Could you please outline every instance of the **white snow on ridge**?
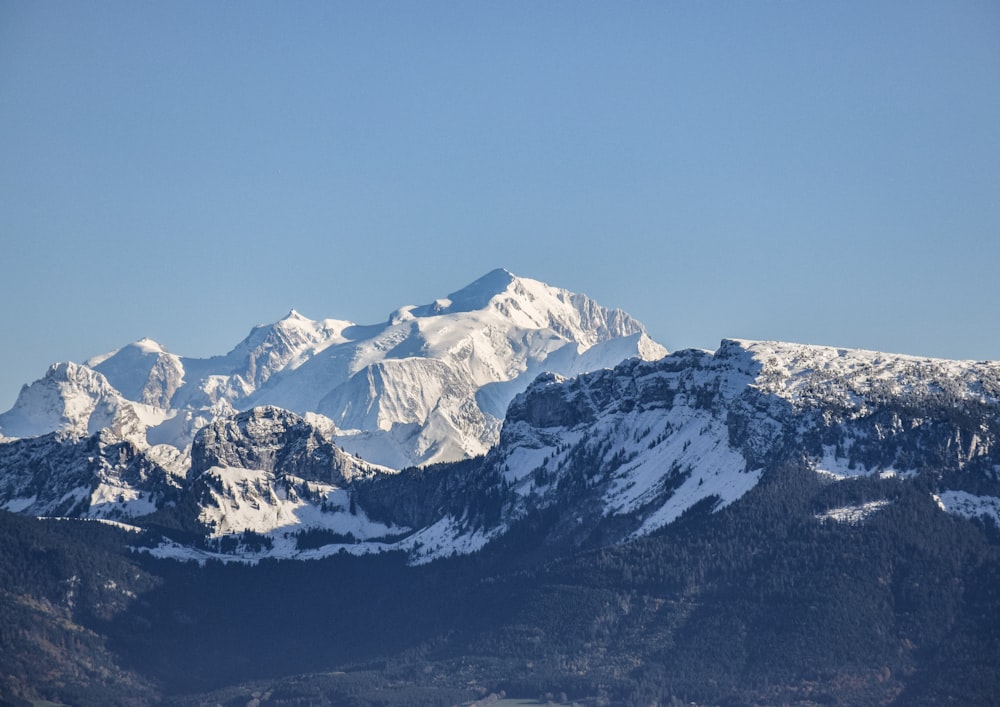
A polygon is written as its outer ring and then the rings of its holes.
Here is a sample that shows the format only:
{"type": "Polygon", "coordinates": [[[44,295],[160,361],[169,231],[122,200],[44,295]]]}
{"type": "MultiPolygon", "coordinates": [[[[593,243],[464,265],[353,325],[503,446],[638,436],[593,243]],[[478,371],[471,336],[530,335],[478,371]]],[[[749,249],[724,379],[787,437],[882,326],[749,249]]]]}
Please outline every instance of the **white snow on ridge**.
{"type": "Polygon", "coordinates": [[[634,456],[635,461],[625,463],[615,472],[613,481],[605,497],[605,515],[622,515],[635,512],[657,501],[662,504],[648,515],[633,537],[645,535],[671,523],[687,510],[706,498],[717,498],[713,510],[717,511],[737,500],[757,484],[762,470],[748,470],[746,461],[741,454],[730,446],[728,430],[724,422],[706,411],[681,405],[658,413],[631,414],[624,420],[608,421],[608,433],[616,431],[619,442],[611,448],[626,458],[634,456]],[[664,497],[664,486],[675,483],[677,473],[684,478],[678,487],[664,497]],[[664,432],[663,441],[650,446],[648,441],[664,432]],[[650,431],[643,436],[644,427],[650,431]]]}
{"type": "Polygon", "coordinates": [[[55,431],[61,431],[80,436],[87,434],[92,415],[101,413],[102,403],[113,402],[118,395],[103,376],[83,366],[71,363],[52,364],[43,378],[22,389],[13,408],[0,416],[0,427],[6,437],[32,437],[55,431]]]}
{"type": "MultiPolygon", "coordinates": [[[[197,431],[214,420],[254,406],[275,405],[303,415],[343,449],[385,467],[376,471],[466,458],[494,450],[509,402],[543,371],[569,376],[615,367],[626,358],[656,359],[667,353],[626,313],[601,307],[590,299],[497,269],[460,291],[427,304],[401,306],[383,322],[365,327],[341,320],[312,321],[294,310],[275,324],[257,327],[228,354],[207,359],[181,359],[147,338],[78,365],[60,364],[23,391],[13,409],[0,416],[0,434],[31,437],[55,430],[72,437],[101,432],[100,446],[128,441],[167,472],[166,483],[181,488],[191,464],[191,443],[197,431]]],[[[967,399],[995,406],[1000,386],[1000,362],[959,362],[799,344],[725,340],[717,352],[682,352],[662,365],[636,362],[577,381],[547,376],[554,387],[505,429],[497,466],[517,495],[506,521],[515,522],[518,509],[585,498],[586,514],[634,517],[635,537],[657,530],[707,498],[717,510],[734,502],[758,483],[768,452],[792,439],[815,451],[819,440],[832,441],[810,460],[817,475],[836,480],[865,475],[910,476],[914,454],[872,454],[870,449],[897,434],[927,434],[918,403],[930,401],[933,411],[967,399]],[[900,397],[916,403],[898,415],[900,397]]],[[[249,530],[266,536],[274,543],[266,550],[247,549],[248,557],[318,557],[404,549],[417,562],[476,550],[505,529],[469,530],[469,518],[439,517],[426,528],[402,528],[374,521],[352,503],[348,489],[254,469],[215,466],[202,477],[213,503],[202,505],[201,519],[213,528],[213,541],[249,530]],[[358,539],[299,551],[294,534],[309,528],[358,539]]],[[[46,492],[38,482],[20,484],[0,504],[17,512],[82,514],[102,518],[133,518],[156,510],[154,491],[141,491],[95,465],[85,452],[73,472],[46,492]]],[[[1000,519],[999,498],[948,490],[936,498],[943,509],[966,516],[1000,519]]],[[[954,442],[957,468],[990,452],[996,436],[986,427],[968,432],[958,424],[954,442]]],[[[816,517],[824,522],[861,523],[886,501],[828,510],[816,517]]],[[[101,463],[119,470],[131,452],[124,444],[122,457],[101,457],[101,463]]]]}
{"type": "Polygon", "coordinates": [[[933,497],[942,510],[968,518],[982,518],[993,522],[996,526],[1000,528],[1000,498],[992,496],[978,496],[968,492],[951,490],[941,492],[933,497]]]}
{"type": "Polygon", "coordinates": [[[329,417],[338,428],[337,441],[347,450],[389,467],[457,460],[486,452],[496,441],[499,422],[511,398],[544,370],[573,373],[613,366],[631,356],[661,357],[667,351],[648,338],[640,325],[621,311],[604,309],[587,298],[498,270],[457,292],[428,305],[400,307],[383,325],[350,328],[343,333],[349,339],[340,345],[332,345],[291,372],[281,372],[247,399],[248,404],[274,404],[301,414],[310,410],[329,417]]]}
{"type": "MultiPolygon", "coordinates": [[[[663,417],[673,431],[663,442],[645,451],[643,443],[637,444],[627,437],[620,448],[624,454],[634,453],[640,455],[635,463],[626,463],[617,474],[607,497],[607,513],[612,514],[624,514],[637,510],[654,499],[663,483],[670,479],[663,473],[673,466],[680,474],[690,474],[682,489],[693,482],[702,487],[707,480],[722,473],[742,473],[746,466],[744,458],[729,446],[727,431],[722,423],[704,411],[691,411],[675,408],[663,417]]],[[[653,516],[665,518],[664,525],[676,518],[667,507],[678,501],[678,490],[667,505],[653,516]]],[[[648,424],[646,415],[637,422],[648,424]]],[[[626,425],[623,430],[634,429],[634,425],[626,425]]],[[[658,424],[654,428],[661,429],[666,425],[658,424]]],[[[699,499],[710,494],[697,494],[699,499]]]]}
{"type": "Polygon", "coordinates": [[[148,428],[162,423],[169,416],[167,412],[150,405],[126,399],[112,386],[104,375],[85,366],[72,363],[62,363],[51,366],[43,378],[23,388],[14,407],[0,416],[0,427],[5,437],[16,438],[35,437],[57,431],[71,437],[83,437],[107,429],[120,439],[127,439],[145,447],[145,433],[148,428]]]}
{"type": "Polygon", "coordinates": [[[170,398],[183,382],[184,370],[180,358],[166,351],[159,343],[146,338],[104,355],[89,359],[84,365],[105,376],[111,385],[126,398],[138,403],[145,403],[162,408],[169,408],[170,398]]]}
{"type": "Polygon", "coordinates": [[[984,381],[1000,379],[1000,361],[962,361],[922,357],[865,350],[769,341],[757,341],[730,339],[722,343],[731,342],[745,349],[761,367],[755,385],[763,390],[774,393],[792,402],[817,401],[842,404],[849,408],[863,408],[865,397],[878,389],[895,395],[916,393],[926,395],[939,392],[941,384],[953,384],[952,393],[960,397],[984,400],[984,381]]]}

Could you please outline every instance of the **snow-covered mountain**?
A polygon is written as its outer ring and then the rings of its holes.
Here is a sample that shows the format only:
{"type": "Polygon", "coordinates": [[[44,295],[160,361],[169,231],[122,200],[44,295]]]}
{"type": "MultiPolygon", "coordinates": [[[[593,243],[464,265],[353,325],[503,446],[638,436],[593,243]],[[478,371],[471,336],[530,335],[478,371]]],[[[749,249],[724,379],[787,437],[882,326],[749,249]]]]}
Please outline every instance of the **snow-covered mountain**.
{"type": "Polygon", "coordinates": [[[113,426],[136,444],[168,444],[184,451],[199,428],[220,415],[265,404],[317,416],[343,447],[381,465],[395,467],[455,460],[484,453],[495,443],[506,404],[540,372],[552,370],[567,375],[612,366],[628,357],[659,358],[667,352],[647,336],[641,324],[622,311],[606,309],[586,297],[497,269],[461,290],[427,305],[399,307],[382,325],[360,326],[344,320],[310,320],[294,311],[275,324],[255,327],[229,354],[203,359],[180,358],[153,340],[145,339],[81,364],[58,364],[40,381],[24,388],[12,410],[0,416],[0,434],[10,438],[37,436],[53,432],[80,436],[113,426]]]}
{"type": "Polygon", "coordinates": [[[941,508],[964,515],[989,517],[1000,523],[1000,457],[1000,362],[960,362],[795,344],[726,340],[715,354],[696,350],[681,351],[655,362],[627,361],[616,368],[565,380],[551,374],[540,378],[511,404],[499,443],[485,461],[513,494],[506,512],[508,524],[532,508],[558,506],[575,521],[593,529],[598,519],[615,519],[622,537],[650,534],[700,503],[717,511],[742,497],[770,468],[793,464],[832,481],[875,475],[919,481],[932,489],[941,508]]]}
{"type": "MultiPolygon", "coordinates": [[[[315,557],[342,551],[360,553],[391,549],[407,551],[415,562],[473,551],[523,525],[542,527],[533,545],[620,542],[657,531],[695,508],[714,513],[737,501],[770,472],[791,469],[823,483],[850,483],[853,477],[873,477],[921,487],[943,511],[1000,523],[1000,461],[996,454],[1000,437],[1000,362],[960,362],[793,344],[726,340],[715,353],[686,349],[656,361],[629,360],[613,368],[570,378],[545,373],[510,403],[499,441],[485,458],[395,474],[363,474],[348,484],[356,509],[365,521],[380,524],[367,541],[347,543],[337,539],[305,551],[286,546],[287,528],[272,532],[276,544],[262,556],[315,557]]],[[[868,498],[857,505],[816,509],[816,522],[860,523],[889,505],[889,498],[868,498]]],[[[163,553],[190,557],[189,550],[165,548],[163,553]]]]}
{"type": "Polygon", "coordinates": [[[162,409],[170,408],[170,400],[183,383],[184,368],[180,358],[168,352],[157,342],[147,338],[138,341],[114,352],[88,360],[85,365],[102,374],[115,389],[125,398],[162,409]]]}
{"type": "MultiPolygon", "coordinates": [[[[188,541],[162,543],[155,553],[183,557],[318,557],[341,552],[406,551],[415,562],[471,551],[530,526],[540,533],[535,544],[617,542],[654,532],[691,511],[714,512],[736,502],[769,473],[789,469],[832,484],[867,475],[920,486],[945,511],[1000,523],[1000,362],[949,361],[797,344],[725,340],[717,351],[685,350],[667,356],[628,315],[544,284],[496,270],[464,289],[422,307],[402,307],[380,325],[362,326],[339,320],[312,321],[294,312],[274,325],[258,327],[227,355],[205,359],[179,358],[148,338],[82,364],[58,364],[22,392],[14,408],[0,416],[0,508],[37,515],[74,515],[147,525],[188,541]]],[[[858,505],[816,509],[816,522],[860,522],[889,506],[890,498],[867,498],[858,505]]]]}
{"type": "Polygon", "coordinates": [[[246,405],[271,404],[301,413],[318,412],[335,423],[337,440],[346,448],[376,462],[394,467],[455,460],[484,453],[494,444],[507,402],[541,371],[552,370],[568,374],[610,366],[628,357],[659,358],[667,351],[649,339],[640,324],[620,310],[607,310],[586,297],[497,270],[459,291],[422,307],[406,306],[395,311],[384,324],[370,327],[350,327],[341,331],[343,340],[330,345],[296,366],[283,369],[247,397],[246,405]]]}

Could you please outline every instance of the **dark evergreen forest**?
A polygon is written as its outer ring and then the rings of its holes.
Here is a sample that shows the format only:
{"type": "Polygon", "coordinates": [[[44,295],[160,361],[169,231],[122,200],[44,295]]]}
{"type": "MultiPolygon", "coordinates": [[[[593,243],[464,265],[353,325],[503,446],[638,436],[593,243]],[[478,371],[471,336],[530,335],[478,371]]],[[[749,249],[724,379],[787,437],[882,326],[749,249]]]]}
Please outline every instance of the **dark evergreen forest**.
{"type": "Polygon", "coordinates": [[[311,562],[262,561],[258,566],[165,562],[128,548],[144,542],[134,534],[94,522],[37,520],[0,512],[0,703],[23,706],[41,700],[70,705],[248,705],[445,705],[467,703],[500,695],[602,704],[1000,705],[1000,537],[994,527],[942,513],[919,482],[869,477],[829,484],[795,466],[775,468],[742,500],[714,514],[706,503],[651,537],[601,548],[597,531],[588,547],[554,550],[544,542],[551,529],[567,522],[556,507],[531,515],[499,542],[477,554],[409,568],[402,556],[337,557],[311,562]],[[874,500],[890,502],[857,525],[816,518],[830,508],[874,500]]]}

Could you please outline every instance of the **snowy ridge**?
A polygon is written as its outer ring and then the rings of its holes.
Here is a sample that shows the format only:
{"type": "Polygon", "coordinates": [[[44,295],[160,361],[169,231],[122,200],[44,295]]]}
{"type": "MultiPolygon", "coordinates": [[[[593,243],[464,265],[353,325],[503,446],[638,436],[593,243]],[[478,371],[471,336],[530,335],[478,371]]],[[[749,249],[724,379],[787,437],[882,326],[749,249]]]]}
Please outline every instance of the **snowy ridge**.
{"type": "MultiPolygon", "coordinates": [[[[341,319],[312,320],[293,310],[276,324],[257,326],[227,354],[204,359],[182,358],[149,337],[78,364],[58,364],[22,392],[14,408],[0,417],[0,507],[23,513],[133,521],[176,504],[188,510],[180,522],[218,541],[249,532],[266,538],[273,556],[317,555],[319,548],[297,546],[303,532],[350,539],[348,552],[405,544],[414,557],[430,558],[479,547],[499,530],[465,529],[462,515],[438,515],[421,528],[369,519],[351,491],[355,481],[415,464],[467,458],[485,453],[496,442],[506,404],[540,372],[550,369],[570,374],[611,366],[634,356],[654,358],[667,353],[625,312],[603,308],[588,298],[498,270],[429,305],[399,307],[384,323],[362,327],[341,319]]],[[[237,546],[243,554],[254,551],[253,543],[237,546]]]]}
{"type": "Polygon", "coordinates": [[[201,430],[195,440],[192,469],[181,493],[188,501],[177,504],[196,509],[197,517],[188,519],[206,530],[205,542],[198,547],[185,547],[167,540],[152,551],[158,556],[203,561],[210,559],[254,562],[266,558],[289,559],[316,559],[343,552],[357,554],[393,551],[407,552],[413,562],[424,562],[458,552],[474,552],[501,531],[466,528],[445,512],[419,529],[371,517],[356,492],[357,481],[375,478],[391,479],[395,472],[366,463],[340,450],[323,430],[306,419],[279,408],[257,408],[214,421],[201,430]]]}
{"type": "Polygon", "coordinates": [[[760,368],[753,387],[790,407],[780,415],[797,418],[796,440],[806,450],[816,469],[838,477],[877,473],[909,477],[922,470],[957,468],[985,463],[996,450],[997,426],[987,419],[1000,401],[1000,362],[951,361],[867,351],[771,342],[730,342],[744,350],[760,368]],[[936,438],[947,427],[951,433],[941,445],[936,438]],[[982,425],[957,424],[979,418],[985,418],[982,425]]]}
{"type": "Polygon", "coordinates": [[[1000,528],[1000,497],[994,496],[982,496],[959,490],[947,490],[933,496],[942,510],[968,518],[979,518],[989,520],[995,527],[1000,528]]]}
{"type": "MultiPolygon", "coordinates": [[[[948,472],[948,479],[969,478],[980,485],[997,476],[993,461],[1000,404],[994,392],[1000,379],[995,364],[961,364],[876,355],[890,374],[871,375],[872,353],[783,344],[725,341],[716,353],[685,350],[655,361],[629,360],[613,368],[569,378],[549,372],[512,400],[498,442],[475,473],[447,482],[422,502],[430,505],[397,522],[393,493],[410,493],[384,474],[334,474],[316,470],[296,476],[287,472],[297,449],[315,450],[331,441],[332,423],[318,415],[302,419],[281,410],[260,408],[239,415],[243,422],[219,421],[201,431],[196,447],[213,445],[213,454],[196,453],[196,469],[211,462],[197,482],[212,487],[200,519],[220,537],[247,529],[268,535],[272,546],[236,553],[245,558],[276,557],[315,558],[338,552],[357,554],[401,549],[415,562],[471,552],[500,537],[534,510],[557,506],[562,518],[552,537],[583,538],[597,525],[610,522],[621,540],[643,536],[671,523],[696,505],[714,513],[741,499],[774,464],[796,463],[834,480],[860,475],[908,477],[948,472]],[[352,542],[331,541],[318,547],[297,547],[295,534],[315,527],[351,537],[352,542]],[[382,498],[374,516],[366,505],[379,497],[358,493],[352,479],[381,479],[382,498]],[[247,465],[248,455],[231,447],[247,444],[257,462],[247,465]],[[286,437],[289,430],[312,442],[304,447],[286,437]],[[285,449],[290,456],[279,462],[276,451],[285,449]],[[217,466],[219,459],[229,459],[229,469],[217,466]]],[[[1000,502],[994,497],[941,486],[937,498],[942,508],[969,517],[996,517],[1000,502]]],[[[816,516],[819,521],[859,524],[887,505],[883,500],[829,510],[816,516]]]]}
{"type": "Polygon", "coordinates": [[[848,410],[855,416],[863,415],[878,399],[905,396],[916,401],[939,398],[987,403],[1000,397],[1000,361],[959,361],[927,358],[862,350],[773,342],[759,342],[732,340],[729,344],[744,348],[761,365],[756,385],[760,389],[777,395],[799,407],[822,405],[848,410]]]}
{"type": "Polygon", "coordinates": [[[305,361],[332,345],[345,342],[343,332],[354,324],[348,321],[331,319],[312,321],[292,309],[286,317],[271,325],[260,325],[253,328],[247,337],[225,356],[202,359],[183,359],[185,367],[190,372],[195,389],[183,391],[176,402],[189,404],[213,403],[224,398],[234,406],[257,390],[278,372],[295,369],[305,361]]]}
{"type": "MultiPolygon", "coordinates": [[[[728,506],[754,487],[766,469],[781,463],[803,464],[831,480],[864,475],[908,479],[922,474],[952,484],[963,478],[1000,487],[1000,467],[993,460],[1000,431],[1000,363],[946,361],[794,344],[725,340],[717,352],[682,351],[654,362],[628,361],[615,368],[568,379],[553,375],[542,376],[511,404],[498,446],[486,458],[514,495],[507,512],[508,525],[534,507],[576,508],[579,520],[598,507],[600,518],[622,517],[634,538],[657,530],[704,501],[713,512],[728,506]]],[[[971,517],[994,517],[999,507],[992,498],[952,488],[939,494],[941,508],[971,517]]],[[[856,524],[885,505],[879,502],[828,511],[821,519],[856,524]]]]}

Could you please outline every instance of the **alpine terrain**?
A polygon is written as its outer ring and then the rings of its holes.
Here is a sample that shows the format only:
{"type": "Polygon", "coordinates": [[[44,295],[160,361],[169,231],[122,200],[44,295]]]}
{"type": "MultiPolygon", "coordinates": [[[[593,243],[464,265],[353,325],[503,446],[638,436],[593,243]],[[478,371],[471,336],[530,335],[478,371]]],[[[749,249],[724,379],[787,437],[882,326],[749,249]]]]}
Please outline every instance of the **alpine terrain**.
{"type": "MultiPolygon", "coordinates": [[[[667,354],[629,314],[605,308],[587,298],[497,269],[461,290],[428,305],[400,307],[381,325],[362,326],[340,320],[312,321],[294,312],[273,325],[257,327],[227,355],[203,359],[183,359],[148,338],[80,364],[54,363],[43,378],[23,388],[13,408],[0,416],[0,507],[32,515],[82,517],[137,522],[142,518],[195,530],[217,540],[247,530],[283,539],[304,530],[324,530],[355,541],[409,535],[418,529],[370,521],[354,499],[352,481],[416,465],[465,459],[486,453],[496,441],[508,402],[544,370],[569,375],[612,366],[629,357],[653,359],[667,354]]],[[[295,554],[286,541],[277,543],[275,555],[295,554]]],[[[449,532],[446,518],[431,533],[449,532]]]]}
{"type": "Polygon", "coordinates": [[[1000,700],[1000,429],[1000,361],[954,361],[790,343],[724,340],[716,352],[689,349],[667,354],[631,316],[578,295],[499,270],[429,305],[400,307],[378,326],[290,315],[273,325],[257,327],[226,356],[185,359],[146,339],[81,364],[56,363],[0,417],[1,593],[7,600],[0,616],[0,697],[9,701],[49,699],[84,704],[455,704],[513,696],[599,704],[990,704],[1000,700]]]}

